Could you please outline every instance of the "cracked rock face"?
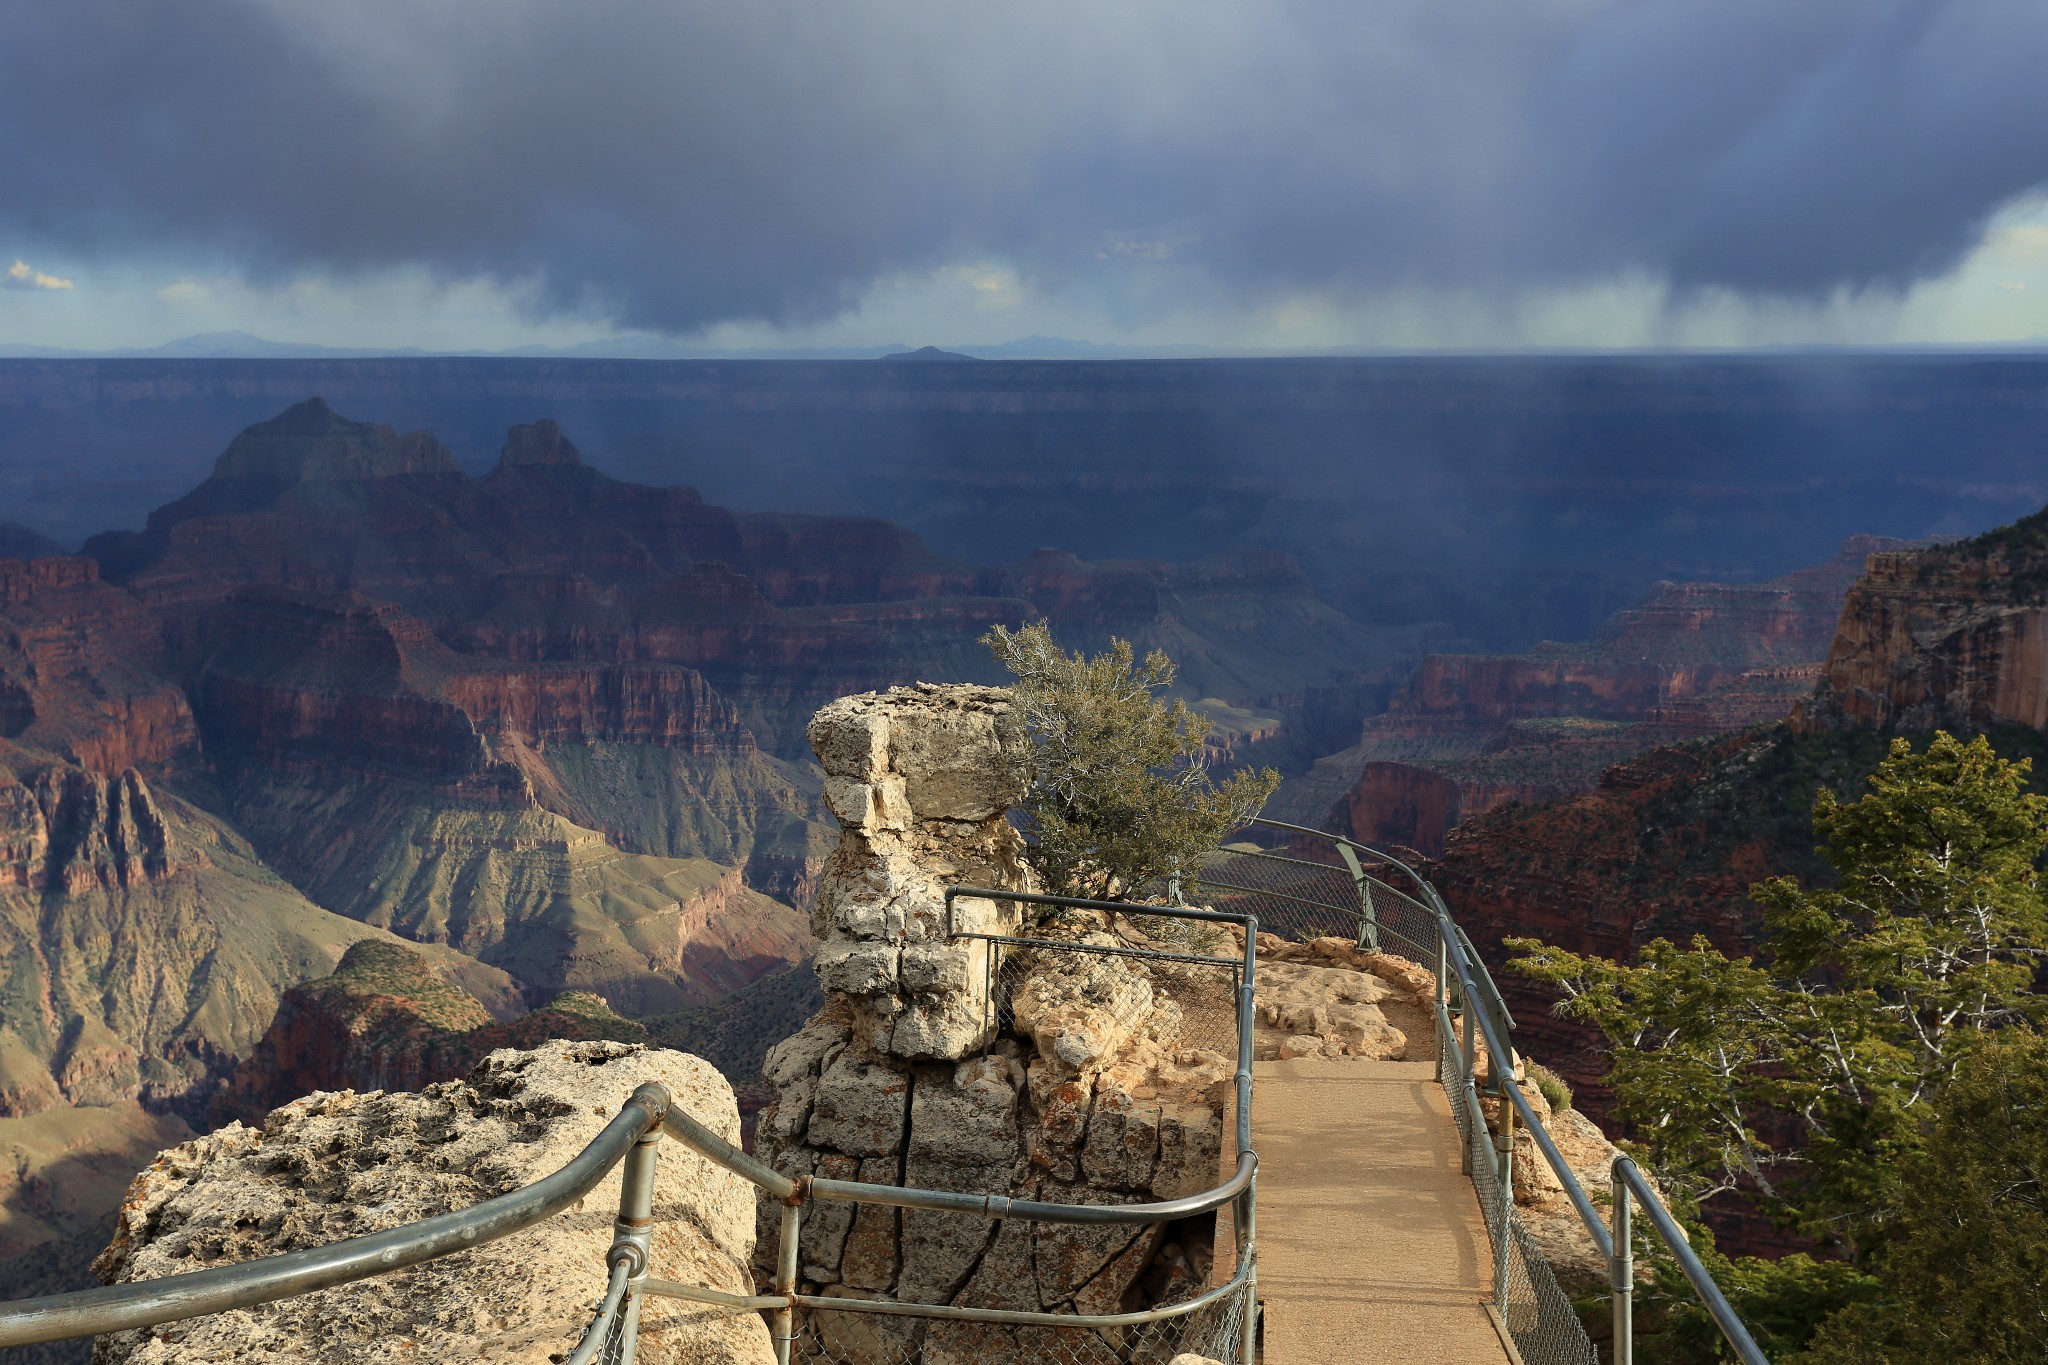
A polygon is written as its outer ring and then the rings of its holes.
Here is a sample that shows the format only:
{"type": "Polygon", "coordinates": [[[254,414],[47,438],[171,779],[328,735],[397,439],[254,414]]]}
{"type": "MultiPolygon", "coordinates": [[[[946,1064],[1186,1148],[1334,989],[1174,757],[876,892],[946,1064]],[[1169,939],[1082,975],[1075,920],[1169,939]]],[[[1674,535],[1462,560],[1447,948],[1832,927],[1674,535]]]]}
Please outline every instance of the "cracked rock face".
{"type": "MultiPolygon", "coordinates": [[[[826,991],[846,1002],[850,1024],[873,1053],[915,1060],[957,1060],[986,1043],[987,943],[949,938],[945,889],[957,884],[1026,890],[1022,839],[1004,817],[1022,793],[1026,735],[1001,688],[921,685],[839,699],[817,712],[808,734],[826,774],[825,799],[841,825],[841,840],[824,873],[811,918],[820,942],[815,969],[826,991]]],[[[1018,922],[1016,906],[964,899],[952,908],[956,928],[1011,933],[1018,922]]]]}
{"type": "MultiPolygon", "coordinates": [[[[274,1110],[259,1130],[236,1123],[163,1153],[132,1185],[112,1242],[94,1267],[110,1284],[136,1281],[326,1244],[473,1205],[548,1175],[577,1155],[641,1082],[660,1082],[683,1109],[731,1141],[739,1139],[738,1115],[730,1087],[708,1063],[685,1054],[608,1041],[549,1043],[531,1051],[495,1051],[466,1078],[411,1093],[319,1093],[274,1110]]],[[[226,1360],[302,1365],[471,1360],[533,1365],[562,1360],[575,1345],[603,1294],[621,1177],[616,1167],[581,1203],[530,1229],[420,1266],[276,1303],[97,1339],[95,1365],[167,1365],[226,1360]]],[[[670,1140],[658,1152],[652,1268],[663,1278],[750,1293],[754,1227],[753,1188],[670,1140]]],[[[639,1360],[661,1365],[766,1365],[774,1356],[760,1315],[710,1312],[676,1300],[652,1300],[644,1313],[639,1360]]]]}
{"type": "MultiPolygon", "coordinates": [[[[1007,810],[1023,794],[1018,764],[1026,740],[1004,692],[989,688],[920,686],[843,699],[820,710],[809,731],[843,835],[822,880],[813,916],[826,1008],[769,1053],[764,1073],[778,1099],[762,1113],[757,1150],[785,1173],[1084,1204],[1143,1203],[1198,1192],[1217,1184],[1230,1057],[1182,1045],[1180,1004],[1144,962],[1063,951],[1015,950],[1005,964],[1003,1010],[992,1004],[987,943],[948,938],[943,893],[950,884],[1033,890],[1007,810]]],[[[1040,1311],[1112,1312],[1193,1295],[1209,1273],[1213,1224],[1069,1226],[821,1202],[806,1211],[799,1270],[808,1293],[1040,1311]]],[[[846,1361],[975,1361],[1028,1357],[1032,1330],[816,1312],[810,1323],[846,1361]]],[[[1017,908],[988,900],[956,904],[958,928],[1015,935],[1017,908]]],[[[772,1257],[779,1206],[762,1202],[757,1271],[772,1257]]],[[[1112,943],[1097,924],[1078,922],[1063,932],[1078,942],[1112,943]]]]}

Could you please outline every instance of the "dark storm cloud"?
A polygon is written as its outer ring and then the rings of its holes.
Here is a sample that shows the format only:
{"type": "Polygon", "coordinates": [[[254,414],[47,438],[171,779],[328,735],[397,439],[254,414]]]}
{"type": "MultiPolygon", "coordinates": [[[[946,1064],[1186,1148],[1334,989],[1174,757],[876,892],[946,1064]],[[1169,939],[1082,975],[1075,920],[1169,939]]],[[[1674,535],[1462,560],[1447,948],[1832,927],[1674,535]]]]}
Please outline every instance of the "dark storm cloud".
{"type": "Polygon", "coordinates": [[[1362,291],[1402,283],[1502,290],[1640,269],[1688,285],[1816,296],[1840,285],[1900,285],[1952,264],[1998,205],[2048,180],[2048,7],[2031,0],[1941,4],[1866,0],[1289,3],[960,4],[773,0],[688,5],[678,0],[361,0],[321,6],[272,0],[74,0],[13,10],[0,43],[0,247],[221,263],[258,278],[418,263],[440,274],[540,280],[548,308],[592,307],[627,323],[682,330],[729,318],[799,319],[834,312],[875,279],[955,261],[1003,258],[1048,287],[1077,289],[1138,314],[1199,289],[1247,300],[1277,290],[1362,291]]]}

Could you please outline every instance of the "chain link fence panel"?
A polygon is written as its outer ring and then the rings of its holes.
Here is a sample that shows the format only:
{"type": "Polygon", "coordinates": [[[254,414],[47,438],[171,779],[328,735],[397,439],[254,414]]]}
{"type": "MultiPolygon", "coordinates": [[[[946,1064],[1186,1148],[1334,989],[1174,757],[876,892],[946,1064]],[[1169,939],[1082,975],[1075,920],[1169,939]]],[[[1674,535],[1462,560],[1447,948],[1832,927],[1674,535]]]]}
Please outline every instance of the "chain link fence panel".
{"type": "Polygon", "coordinates": [[[1494,1304],[1526,1365],[1599,1365],[1597,1354],[1572,1305],[1514,1207],[1510,1193],[1499,1180],[1496,1149],[1484,1115],[1458,1068],[1458,1048],[1445,1018],[1439,1017],[1439,1078],[1460,1131],[1467,1167],[1485,1220],[1494,1269],[1494,1304]]]}
{"type": "Polygon", "coordinates": [[[1250,1285],[1182,1315],[1124,1327],[1059,1327],[928,1319],[809,1307],[799,1312],[791,1359],[810,1365],[993,1365],[1013,1361],[1043,1362],[1047,1365],[1167,1365],[1178,1355],[1191,1354],[1231,1365],[1250,1365],[1241,1359],[1242,1330],[1250,1285]]]}

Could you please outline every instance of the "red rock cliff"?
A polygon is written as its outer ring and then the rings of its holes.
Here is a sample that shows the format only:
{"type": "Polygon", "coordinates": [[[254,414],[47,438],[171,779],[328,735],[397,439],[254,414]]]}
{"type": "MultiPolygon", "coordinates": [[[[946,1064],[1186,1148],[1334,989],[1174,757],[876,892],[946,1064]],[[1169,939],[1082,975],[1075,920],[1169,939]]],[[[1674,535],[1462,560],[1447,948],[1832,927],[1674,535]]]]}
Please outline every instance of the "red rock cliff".
{"type": "Polygon", "coordinates": [[[1916,551],[1872,554],[1868,573],[1849,591],[1826,663],[1822,683],[1795,722],[1806,729],[1845,726],[1874,729],[1980,729],[2007,722],[2048,730],[2048,511],[1973,540],[1916,551]]]}
{"type": "Polygon", "coordinates": [[[94,560],[65,556],[31,561],[0,560],[0,737],[47,749],[100,774],[115,775],[131,768],[165,764],[191,754],[197,739],[192,713],[180,689],[157,669],[162,653],[159,621],[136,595],[102,582],[94,560]]]}

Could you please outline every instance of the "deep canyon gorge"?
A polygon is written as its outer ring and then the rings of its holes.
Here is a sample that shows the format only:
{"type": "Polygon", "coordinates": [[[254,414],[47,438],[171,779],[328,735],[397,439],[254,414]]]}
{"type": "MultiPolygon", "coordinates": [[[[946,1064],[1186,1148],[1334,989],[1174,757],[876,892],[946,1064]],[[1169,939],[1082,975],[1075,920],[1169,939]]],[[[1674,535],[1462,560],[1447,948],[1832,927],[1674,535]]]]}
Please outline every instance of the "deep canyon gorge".
{"type": "MultiPolygon", "coordinates": [[[[1892,733],[1990,732],[2007,753],[2039,752],[2048,664],[2048,541],[2025,433],[2047,400],[2037,367],[1908,366],[1856,388],[1744,365],[1635,376],[1590,365],[1546,386],[1537,367],[1447,379],[1422,364],[1340,384],[1327,368],[1196,367],[970,366],[934,378],[667,366],[501,367],[495,388],[472,362],[164,366],[0,364],[0,476],[19,526],[0,538],[0,1125],[0,1293],[79,1285],[127,1176],[161,1146],[316,1089],[413,1089],[458,1078],[490,1048],[553,1039],[663,1042],[714,1058],[753,1109],[775,1092],[760,1059],[817,1008],[811,907],[839,831],[805,728],[834,699],[918,681],[1000,683],[978,635],[1043,618],[1070,649],[1126,638],[1180,661],[1180,691],[1214,719],[1213,761],[1283,769],[1271,814],[1418,852],[1485,954],[1518,933],[1617,956],[1658,935],[1754,945],[1753,880],[1817,870],[1808,807],[1819,784],[1851,795],[1892,733]],[[1975,431],[1971,469],[1910,477],[1910,415],[1857,459],[1823,442],[1771,488],[1756,471],[1820,409],[1871,425],[1915,402],[1975,431]],[[1522,431],[1530,469],[1486,442],[1376,482],[1338,457],[1364,431],[1389,450],[1424,442],[1434,407],[1470,433],[1522,431]],[[1740,438],[1680,480],[1644,447],[1706,397],[1740,438]],[[191,449],[228,410],[254,420],[192,469],[191,449]],[[450,423],[406,434],[377,420],[429,412],[450,423]],[[75,414],[118,390],[101,430],[75,414]]],[[[1599,1056],[1534,988],[1502,975],[1531,1045],[1602,1108],[1599,1056]]]]}

